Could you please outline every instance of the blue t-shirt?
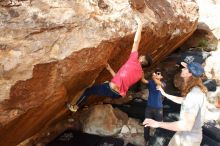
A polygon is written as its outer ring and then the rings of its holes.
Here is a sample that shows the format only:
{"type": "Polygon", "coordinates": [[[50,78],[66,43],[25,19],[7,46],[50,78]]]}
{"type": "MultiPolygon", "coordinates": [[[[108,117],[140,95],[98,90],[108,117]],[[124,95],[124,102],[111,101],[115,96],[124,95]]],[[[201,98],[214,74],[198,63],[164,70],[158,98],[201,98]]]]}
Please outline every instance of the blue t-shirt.
{"type": "Polygon", "coordinates": [[[148,106],[155,108],[161,108],[163,107],[162,100],[162,95],[160,91],[156,89],[156,85],[157,86],[155,82],[153,80],[149,80],[148,86],[150,87],[148,87],[149,91],[149,95],[147,103],[148,103],[148,106]]]}

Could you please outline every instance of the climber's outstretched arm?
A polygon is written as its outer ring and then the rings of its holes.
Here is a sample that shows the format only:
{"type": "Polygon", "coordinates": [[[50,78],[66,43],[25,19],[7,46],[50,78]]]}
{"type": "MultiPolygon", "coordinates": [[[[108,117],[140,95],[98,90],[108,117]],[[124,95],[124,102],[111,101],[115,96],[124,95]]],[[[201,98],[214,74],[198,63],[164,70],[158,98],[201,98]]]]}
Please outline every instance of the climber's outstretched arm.
{"type": "Polygon", "coordinates": [[[135,19],[138,25],[138,26],[137,30],[135,34],[134,41],[132,49],[131,53],[132,52],[138,51],[139,45],[141,38],[142,26],[142,22],[140,18],[136,13],[135,15],[135,19]]]}
{"type": "Polygon", "coordinates": [[[114,77],[116,73],[115,72],[107,62],[106,69],[108,70],[112,76],[113,77],[114,77]]]}
{"type": "Polygon", "coordinates": [[[142,83],[147,84],[150,82],[146,79],[145,79],[144,75],[144,71],[142,74],[142,78],[141,79],[142,83]]]}

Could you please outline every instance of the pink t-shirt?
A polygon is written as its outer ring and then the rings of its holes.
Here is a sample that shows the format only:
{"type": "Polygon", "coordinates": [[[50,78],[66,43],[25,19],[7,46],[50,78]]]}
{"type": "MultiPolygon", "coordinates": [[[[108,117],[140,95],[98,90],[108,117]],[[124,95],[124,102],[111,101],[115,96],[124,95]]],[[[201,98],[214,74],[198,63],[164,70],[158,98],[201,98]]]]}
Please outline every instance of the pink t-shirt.
{"type": "Polygon", "coordinates": [[[131,53],[129,58],[126,63],[122,66],[111,81],[112,83],[116,84],[119,88],[119,92],[121,96],[125,96],[127,91],[128,91],[129,87],[130,87],[134,84],[141,79],[142,75],[142,68],[140,63],[138,59],[138,52],[136,51],[131,53]]]}

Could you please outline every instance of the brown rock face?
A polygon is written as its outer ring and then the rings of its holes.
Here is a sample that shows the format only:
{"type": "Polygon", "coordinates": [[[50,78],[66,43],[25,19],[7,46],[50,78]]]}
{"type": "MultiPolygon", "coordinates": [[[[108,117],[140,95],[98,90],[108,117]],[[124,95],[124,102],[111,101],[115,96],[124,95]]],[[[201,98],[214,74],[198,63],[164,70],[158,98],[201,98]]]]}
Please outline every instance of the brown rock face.
{"type": "Polygon", "coordinates": [[[123,124],[127,123],[128,118],[126,113],[120,112],[118,111],[120,110],[114,110],[111,105],[107,105],[97,105],[90,109],[84,113],[82,113],[80,118],[82,123],[83,131],[87,133],[93,134],[100,135],[108,136],[115,135],[120,132],[121,128],[122,128],[123,124]]]}
{"type": "Polygon", "coordinates": [[[145,5],[145,0],[129,0],[129,5],[130,3],[131,8],[138,10],[144,9],[145,5]]]}
{"type": "MultiPolygon", "coordinates": [[[[1,0],[0,3],[0,106],[0,145],[8,146],[15,145],[57,122],[65,116],[67,112],[64,105],[67,100],[72,100],[76,101],[81,92],[95,80],[97,83],[109,79],[110,75],[104,70],[106,62],[109,62],[116,71],[125,62],[129,55],[132,46],[134,34],[137,25],[134,20],[134,14],[127,0],[65,0],[57,0],[53,1],[45,0],[28,0],[24,1],[16,0],[1,0]]],[[[149,53],[151,54],[155,63],[164,58],[179,46],[192,34],[196,27],[198,18],[197,6],[195,2],[187,0],[178,1],[162,0],[153,1],[145,0],[146,7],[141,17],[144,25],[140,47],[140,54],[149,53]]]]}

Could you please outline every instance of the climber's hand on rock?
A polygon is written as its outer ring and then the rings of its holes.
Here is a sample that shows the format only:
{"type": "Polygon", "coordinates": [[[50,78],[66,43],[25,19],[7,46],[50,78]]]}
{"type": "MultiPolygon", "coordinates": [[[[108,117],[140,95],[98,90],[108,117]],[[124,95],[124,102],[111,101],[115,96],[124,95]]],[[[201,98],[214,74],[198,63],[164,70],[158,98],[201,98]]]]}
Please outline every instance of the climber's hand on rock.
{"type": "Polygon", "coordinates": [[[138,12],[136,13],[135,13],[134,17],[135,21],[139,24],[137,25],[142,25],[142,22],[140,17],[138,13],[140,13],[138,12]]]}

